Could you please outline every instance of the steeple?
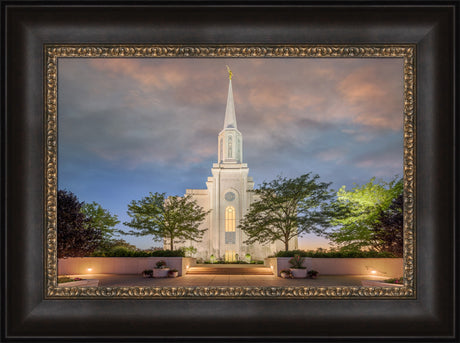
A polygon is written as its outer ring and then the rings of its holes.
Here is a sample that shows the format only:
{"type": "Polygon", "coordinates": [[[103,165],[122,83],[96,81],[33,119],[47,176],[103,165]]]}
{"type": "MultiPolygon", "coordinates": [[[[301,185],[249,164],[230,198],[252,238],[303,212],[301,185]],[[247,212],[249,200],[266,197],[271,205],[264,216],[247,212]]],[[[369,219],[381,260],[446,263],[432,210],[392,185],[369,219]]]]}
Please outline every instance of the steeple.
{"type": "Polygon", "coordinates": [[[218,157],[219,163],[242,163],[242,136],[237,127],[233,95],[232,86],[232,72],[227,65],[227,69],[229,74],[229,85],[223,131],[220,132],[219,137],[218,157]]]}
{"type": "Polygon", "coordinates": [[[224,124],[224,129],[229,128],[237,128],[236,118],[235,111],[233,95],[232,87],[231,72],[230,70],[229,75],[229,84],[227,102],[224,124]]]}

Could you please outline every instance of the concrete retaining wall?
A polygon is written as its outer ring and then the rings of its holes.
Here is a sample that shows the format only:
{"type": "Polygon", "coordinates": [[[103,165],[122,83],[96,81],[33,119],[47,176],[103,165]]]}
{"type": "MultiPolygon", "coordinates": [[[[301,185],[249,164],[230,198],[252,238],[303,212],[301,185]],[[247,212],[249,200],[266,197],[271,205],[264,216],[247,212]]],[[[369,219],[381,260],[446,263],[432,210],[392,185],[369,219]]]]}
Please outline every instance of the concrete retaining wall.
{"type": "Polygon", "coordinates": [[[98,274],[140,274],[147,269],[153,269],[158,261],[162,260],[166,262],[167,267],[179,270],[179,276],[185,274],[187,268],[195,265],[197,260],[193,258],[171,257],[81,257],[83,258],[74,257],[72,258],[58,259],[58,274],[61,275],[98,274]]]}
{"type": "MultiPolygon", "coordinates": [[[[322,275],[372,275],[390,277],[399,277],[403,276],[403,258],[310,258],[306,257],[303,265],[306,266],[308,270],[312,269],[317,271],[322,275]]],[[[275,274],[279,276],[280,271],[284,269],[289,269],[290,265],[289,263],[290,257],[285,257],[281,258],[265,258],[265,265],[273,269],[275,274]]]]}

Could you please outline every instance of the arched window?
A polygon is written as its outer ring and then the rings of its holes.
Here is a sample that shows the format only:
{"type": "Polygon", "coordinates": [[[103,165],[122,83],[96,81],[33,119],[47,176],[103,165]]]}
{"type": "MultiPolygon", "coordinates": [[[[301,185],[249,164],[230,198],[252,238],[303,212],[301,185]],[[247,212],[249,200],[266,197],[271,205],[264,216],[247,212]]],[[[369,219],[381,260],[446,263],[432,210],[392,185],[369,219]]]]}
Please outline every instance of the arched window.
{"type": "Polygon", "coordinates": [[[232,158],[232,136],[229,136],[228,139],[228,158],[232,158]]]}
{"type": "Polygon", "coordinates": [[[232,206],[227,206],[225,210],[225,244],[236,244],[236,225],[235,212],[235,208],[232,206]]]}
{"type": "Polygon", "coordinates": [[[225,212],[225,231],[228,232],[235,232],[236,225],[235,214],[235,210],[233,206],[227,206],[225,212]]]}

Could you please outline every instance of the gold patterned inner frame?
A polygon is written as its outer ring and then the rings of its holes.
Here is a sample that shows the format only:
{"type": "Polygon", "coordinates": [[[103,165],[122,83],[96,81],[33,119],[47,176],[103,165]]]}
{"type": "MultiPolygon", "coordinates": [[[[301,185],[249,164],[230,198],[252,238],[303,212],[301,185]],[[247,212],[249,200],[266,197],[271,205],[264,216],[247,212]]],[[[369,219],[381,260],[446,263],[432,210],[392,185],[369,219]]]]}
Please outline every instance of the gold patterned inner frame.
{"type": "Polygon", "coordinates": [[[415,237],[415,144],[416,72],[415,67],[416,45],[245,45],[184,46],[162,45],[48,45],[44,45],[45,76],[45,115],[46,135],[45,166],[45,298],[73,298],[81,299],[94,298],[141,298],[174,299],[197,298],[259,299],[314,298],[383,298],[414,299],[416,295],[415,268],[416,264],[415,237]],[[272,58],[365,58],[403,58],[404,62],[403,74],[404,80],[404,158],[403,167],[404,189],[404,287],[239,287],[57,287],[57,105],[57,64],[59,58],[110,58],[112,57],[136,58],[140,57],[159,58],[177,57],[184,58],[221,57],[250,58],[259,57],[272,58]]]}

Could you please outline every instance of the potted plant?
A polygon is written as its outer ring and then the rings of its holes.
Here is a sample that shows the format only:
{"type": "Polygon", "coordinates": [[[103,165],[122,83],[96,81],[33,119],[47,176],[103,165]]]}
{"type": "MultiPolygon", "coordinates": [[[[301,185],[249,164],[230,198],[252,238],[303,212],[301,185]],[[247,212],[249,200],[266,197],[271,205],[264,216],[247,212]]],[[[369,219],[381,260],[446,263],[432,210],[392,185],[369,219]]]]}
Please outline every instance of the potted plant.
{"type": "Polygon", "coordinates": [[[173,278],[179,277],[178,276],[178,270],[176,269],[170,269],[168,272],[168,277],[173,278]]]}
{"type": "Polygon", "coordinates": [[[158,278],[167,277],[168,275],[169,268],[166,266],[166,262],[162,260],[161,260],[156,263],[156,268],[153,269],[153,276],[154,278],[158,278]]]}
{"type": "Polygon", "coordinates": [[[307,273],[309,278],[316,279],[318,277],[319,273],[318,271],[314,270],[309,270],[307,273]]]}
{"type": "Polygon", "coordinates": [[[145,270],[142,272],[142,276],[145,278],[152,278],[153,276],[153,270],[151,269],[147,270],[145,270]]]}
{"type": "Polygon", "coordinates": [[[287,269],[283,269],[285,270],[281,270],[280,275],[281,278],[291,278],[293,277],[292,274],[291,270],[287,269]]]}
{"type": "Polygon", "coordinates": [[[305,258],[299,255],[293,255],[295,256],[288,261],[290,262],[291,266],[290,270],[293,276],[293,278],[306,278],[307,274],[307,269],[303,265],[305,258]]]}

